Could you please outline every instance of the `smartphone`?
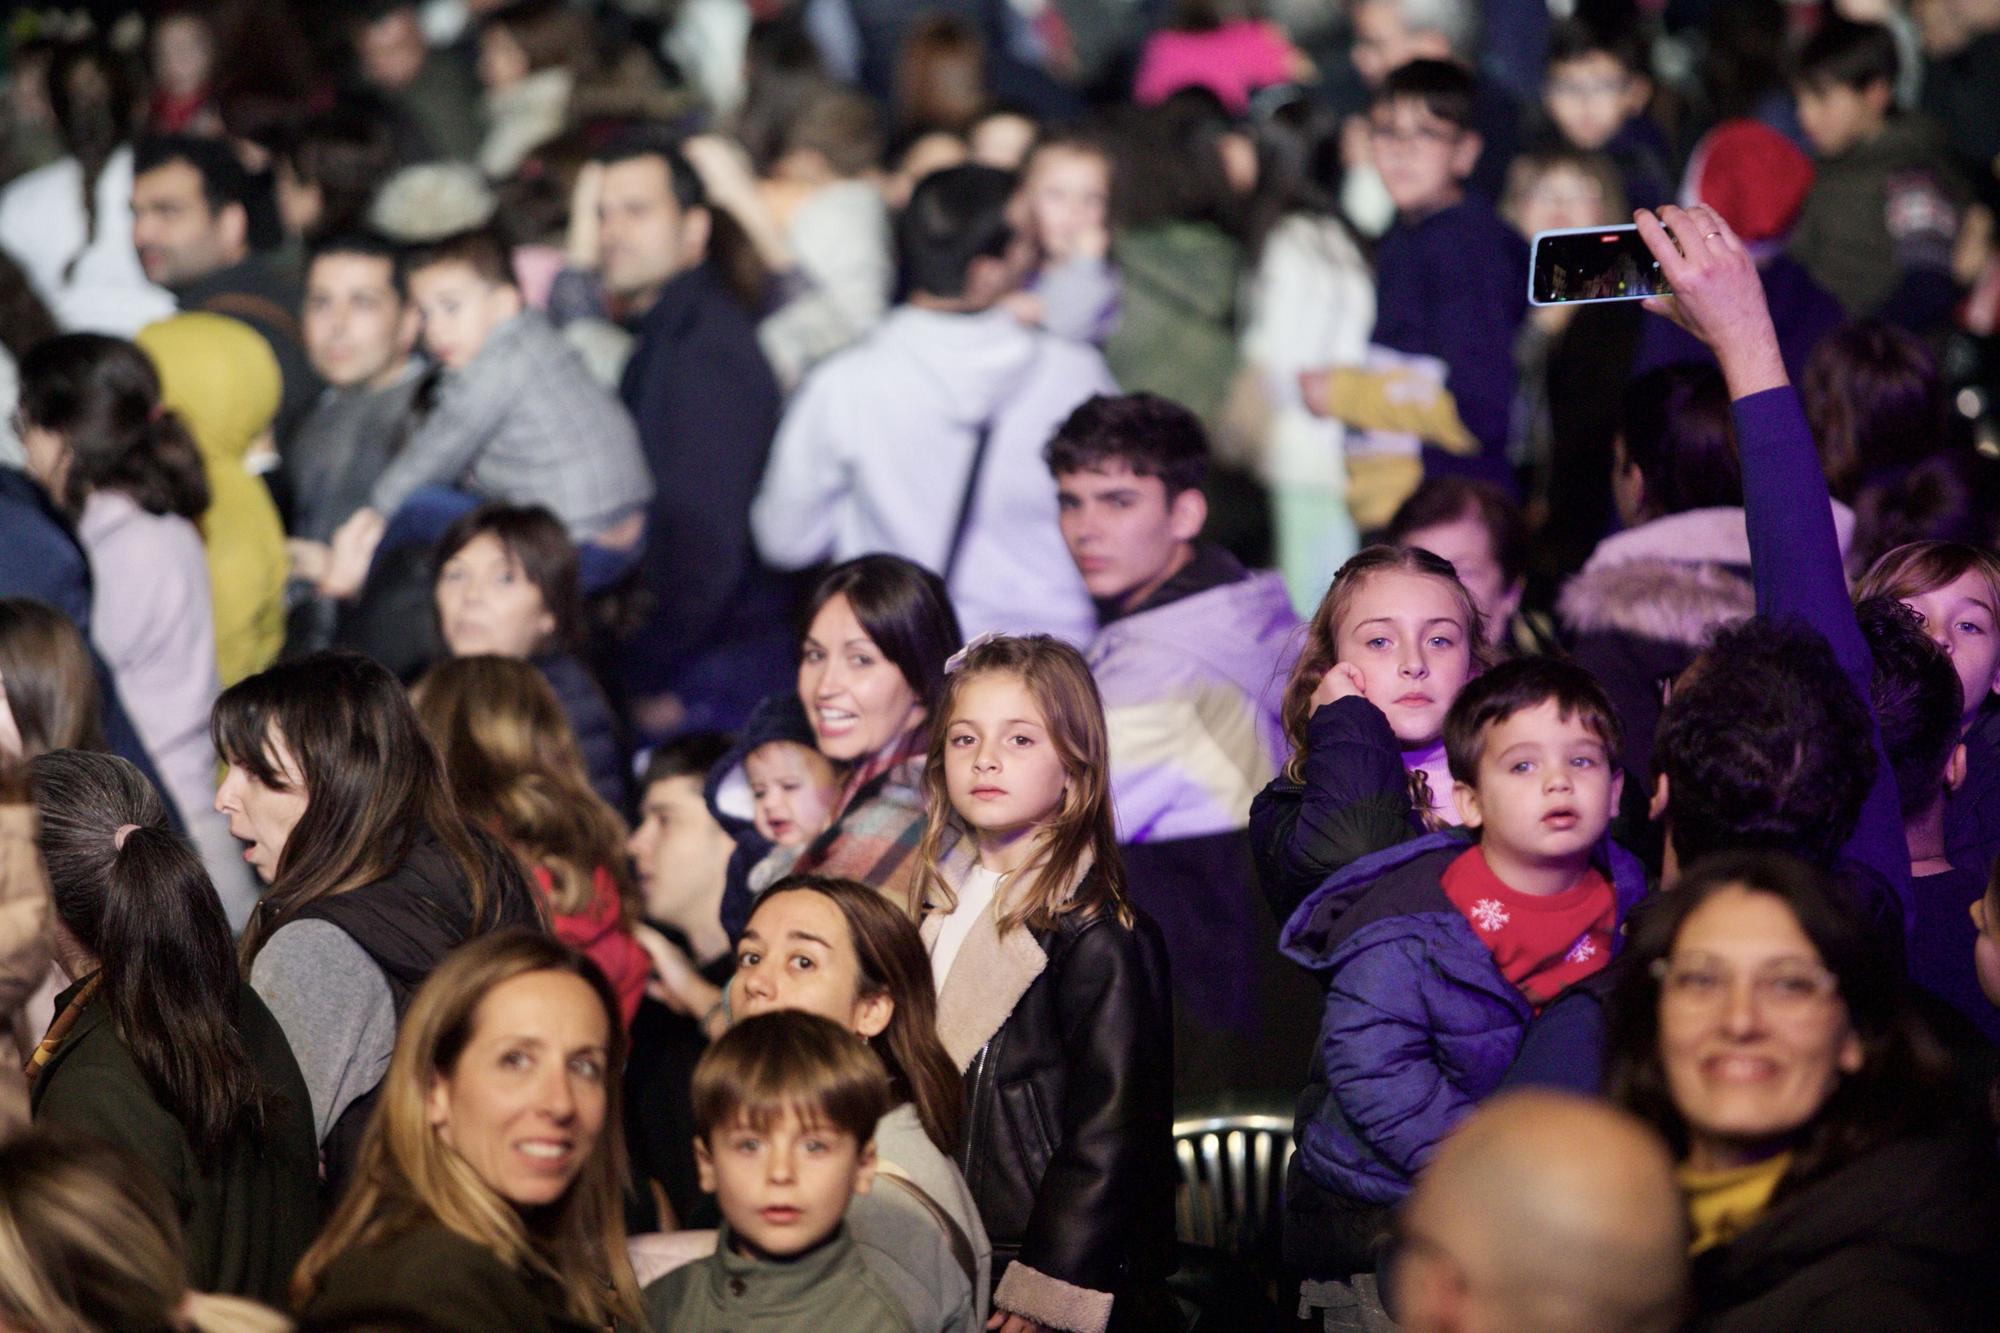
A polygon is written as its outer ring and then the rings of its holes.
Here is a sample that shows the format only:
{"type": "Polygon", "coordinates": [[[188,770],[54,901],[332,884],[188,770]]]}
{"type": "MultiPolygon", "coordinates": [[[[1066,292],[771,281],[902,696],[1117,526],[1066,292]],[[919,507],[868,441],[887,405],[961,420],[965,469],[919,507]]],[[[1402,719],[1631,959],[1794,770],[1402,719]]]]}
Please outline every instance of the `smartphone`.
{"type": "Polygon", "coordinates": [[[1633,225],[1543,231],[1534,236],[1529,284],[1529,302],[1538,306],[1590,302],[1632,300],[1672,293],[1661,267],[1633,225]]]}

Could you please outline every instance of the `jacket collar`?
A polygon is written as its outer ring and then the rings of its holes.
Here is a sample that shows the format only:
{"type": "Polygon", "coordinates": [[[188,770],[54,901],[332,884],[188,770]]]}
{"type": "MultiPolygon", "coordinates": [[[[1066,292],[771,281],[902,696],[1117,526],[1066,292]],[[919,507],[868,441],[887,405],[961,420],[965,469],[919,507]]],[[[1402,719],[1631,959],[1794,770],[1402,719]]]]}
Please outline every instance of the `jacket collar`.
{"type": "Polygon", "coordinates": [[[786,1262],[745,1256],[735,1251],[729,1226],[724,1222],[718,1231],[715,1257],[705,1277],[716,1305],[736,1317],[749,1321],[802,1307],[828,1296],[827,1282],[838,1280],[841,1268],[858,1264],[857,1250],[844,1222],[826,1242],[786,1262]]]}
{"type": "MultiPolygon", "coordinates": [[[[1006,1022],[1017,1003],[1047,966],[1049,956],[1033,932],[1023,927],[1000,935],[998,918],[1014,906],[1027,876],[1013,877],[973,924],[940,991],[938,1009],[938,1036],[962,1073],[1006,1022]]],[[[972,838],[962,838],[943,856],[939,868],[946,882],[956,888],[964,883],[977,860],[972,838]]],[[[928,949],[934,947],[945,917],[934,912],[924,917],[919,931],[928,949]]],[[[1091,868],[1087,857],[1068,887],[1065,897],[1071,896],[1091,868]]]]}
{"type": "Polygon", "coordinates": [[[1143,602],[1129,612],[1121,610],[1115,600],[1094,599],[1100,626],[1163,607],[1215,588],[1241,582],[1249,573],[1240,562],[1225,549],[1211,542],[1198,540],[1187,564],[1168,579],[1143,602]]]}

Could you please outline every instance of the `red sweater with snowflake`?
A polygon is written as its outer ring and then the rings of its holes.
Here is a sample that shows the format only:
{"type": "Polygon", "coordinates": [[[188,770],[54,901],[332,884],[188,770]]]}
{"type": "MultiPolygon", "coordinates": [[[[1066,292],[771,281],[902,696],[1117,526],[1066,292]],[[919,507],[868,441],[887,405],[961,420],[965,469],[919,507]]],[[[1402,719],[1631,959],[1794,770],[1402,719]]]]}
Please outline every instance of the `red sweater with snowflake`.
{"type": "Polygon", "coordinates": [[[1593,866],[1571,888],[1552,895],[1526,894],[1507,886],[1490,868],[1481,849],[1475,846],[1456,858],[1441,876],[1443,889],[1493,955],[1501,972],[1538,1011],[1566,988],[1603,968],[1610,959],[1616,920],[1616,898],[1611,884],[1593,866]]]}

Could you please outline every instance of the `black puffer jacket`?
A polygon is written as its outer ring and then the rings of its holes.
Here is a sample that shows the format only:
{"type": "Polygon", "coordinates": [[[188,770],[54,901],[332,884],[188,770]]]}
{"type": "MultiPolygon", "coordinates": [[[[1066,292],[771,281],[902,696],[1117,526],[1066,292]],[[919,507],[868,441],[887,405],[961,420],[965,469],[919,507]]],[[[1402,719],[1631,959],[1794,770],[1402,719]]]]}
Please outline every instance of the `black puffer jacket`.
{"type": "Polygon", "coordinates": [[[1177,1176],[1172,1154],[1172,1043],[1170,981],[1164,939],[1152,921],[1140,914],[1129,929],[1107,913],[1085,922],[1072,913],[1050,930],[1016,930],[985,957],[974,952],[994,938],[968,940],[941,996],[940,1035],[965,1072],[967,1115],[959,1162],[993,1244],[993,1274],[1010,1309],[1059,1327],[1092,1328],[1087,1310],[1115,1295],[1125,1315],[1145,1304],[1174,1266],[1173,1199],[1177,1176]],[[967,971],[980,978],[976,987],[965,987],[967,971]]]}
{"type": "Polygon", "coordinates": [[[1996,1257],[2000,1257],[1995,1167],[1991,1143],[1942,1139],[1910,1139],[1880,1148],[1782,1201],[1737,1238],[1698,1257],[1693,1270],[1695,1317],[1689,1327],[1709,1333],[1764,1333],[1771,1330],[1814,1330],[1818,1333],[1894,1329],[1901,1333],[1924,1333],[1996,1328],[1996,1257]]]}

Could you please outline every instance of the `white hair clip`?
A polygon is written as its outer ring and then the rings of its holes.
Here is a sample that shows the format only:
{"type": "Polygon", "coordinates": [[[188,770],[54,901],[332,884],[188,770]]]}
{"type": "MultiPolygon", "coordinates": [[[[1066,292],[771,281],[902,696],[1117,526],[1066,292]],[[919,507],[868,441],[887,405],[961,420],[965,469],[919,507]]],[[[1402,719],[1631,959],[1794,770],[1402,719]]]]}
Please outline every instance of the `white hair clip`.
{"type": "Polygon", "coordinates": [[[963,668],[970,654],[1002,636],[1001,632],[996,630],[988,630],[977,635],[949,657],[944,665],[944,674],[948,675],[953,674],[963,668]]]}

